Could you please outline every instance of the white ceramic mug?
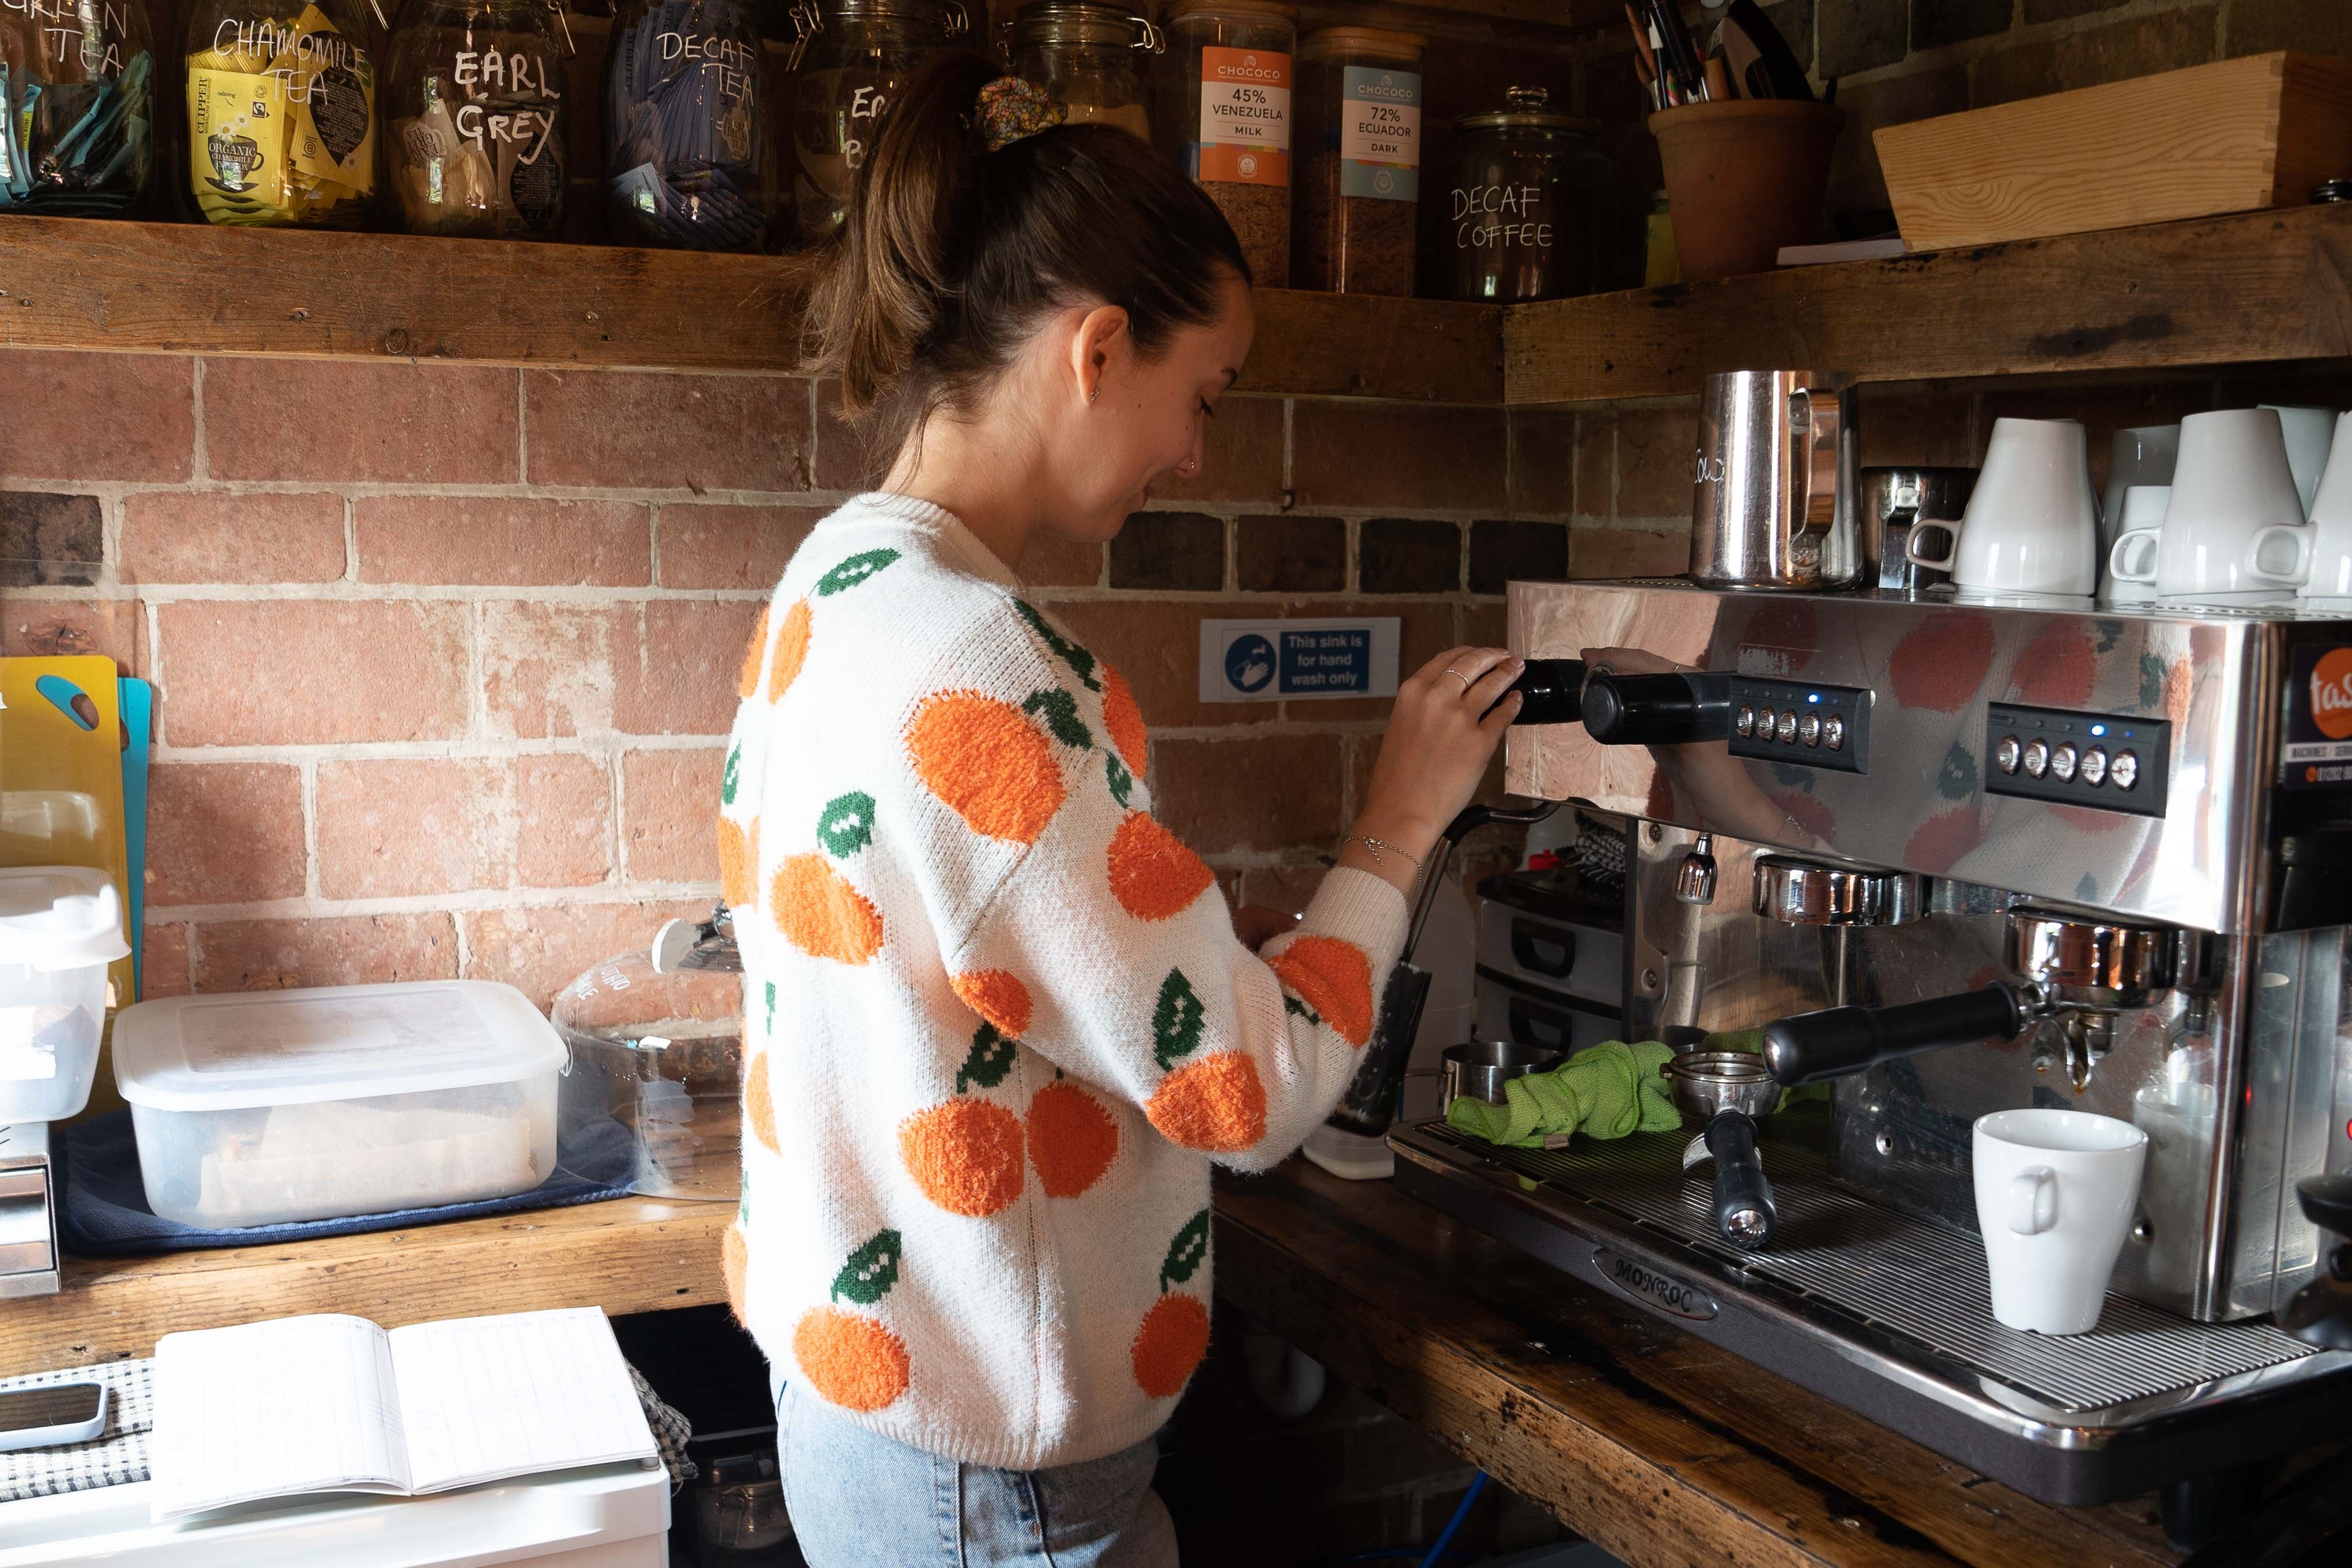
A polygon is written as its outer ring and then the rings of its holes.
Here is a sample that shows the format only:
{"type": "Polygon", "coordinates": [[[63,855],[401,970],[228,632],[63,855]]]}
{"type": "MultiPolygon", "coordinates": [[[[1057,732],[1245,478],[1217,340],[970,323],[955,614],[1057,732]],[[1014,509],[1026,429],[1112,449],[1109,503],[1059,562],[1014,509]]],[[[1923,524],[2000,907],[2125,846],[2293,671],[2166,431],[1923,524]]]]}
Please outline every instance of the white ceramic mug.
{"type": "Polygon", "coordinates": [[[2335,410],[2326,408],[2261,404],[2280,415],[2291,468],[2306,518],[2310,516],[2330,455],[2338,416],[2335,410]]]}
{"type": "Polygon", "coordinates": [[[2095,593],[2098,584],[2098,521],[2096,498],[2090,484],[2085,431],[2079,421],[1997,419],[1982,468],[1960,523],[1922,521],[1912,528],[1906,543],[1906,557],[1916,565],[1948,572],[1957,590],[1981,594],[2082,597],[2095,593]],[[1923,553],[1920,541],[1933,529],[1951,534],[1948,554],[1940,559],[1923,553]]]}
{"type": "Polygon", "coordinates": [[[2119,532],[2109,556],[2109,572],[2116,581],[2151,584],[2162,598],[2222,602],[2269,602],[2285,599],[2303,578],[2309,538],[2262,539],[2273,528],[2302,528],[2303,515],[2277,410],[2243,408],[2190,415],[2182,422],[2179,452],[2164,523],[2160,528],[2137,528],[2119,532]]]}
{"type": "Polygon", "coordinates": [[[2132,1222],[2150,1139],[2128,1122],[2088,1113],[2054,1109],[2024,1109],[1995,1113],[1978,1119],[1973,1130],[1973,1176],[1979,1225],[1989,1267],[1991,1309],[1996,1319],[2013,1329],[2056,1334],[2086,1333],[2095,1329],[2114,1267],[2132,1222]]]}
{"type": "MultiPolygon", "coordinates": [[[[2126,490],[2137,487],[2168,487],[2172,480],[2179,447],[2179,425],[2174,424],[2118,430],[2114,434],[2106,489],[2102,499],[2100,562],[2105,568],[2116,538],[2127,528],[2125,517],[2126,490]]],[[[2151,584],[2118,580],[2110,572],[2101,595],[2108,603],[2126,604],[2151,601],[2156,597],[2151,584]]]]}
{"type": "MultiPolygon", "coordinates": [[[[2298,592],[2305,603],[2333,612],[2352,611],[2352,413],[2337,419],[2331,452],[2311,510],[2311,527],[2305,531],[2306,564],[2298,592]]],[[[2256,536],[2253,549],[2276,549],[2279,537],[2297,531],[2268,527],[2256,536]]]]}

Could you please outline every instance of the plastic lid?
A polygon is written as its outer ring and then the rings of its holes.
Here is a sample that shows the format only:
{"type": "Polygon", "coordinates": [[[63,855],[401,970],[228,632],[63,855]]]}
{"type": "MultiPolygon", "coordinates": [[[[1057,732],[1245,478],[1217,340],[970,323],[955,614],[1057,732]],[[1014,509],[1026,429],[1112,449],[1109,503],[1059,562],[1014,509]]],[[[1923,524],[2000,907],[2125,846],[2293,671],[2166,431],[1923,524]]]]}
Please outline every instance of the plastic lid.
{"type": "Polygon", "coordinates": [[[71,866],[0,868],[0,964],[26,966],[47,973],[110,963],[128,956],[120,896],[110,878],[98,870],[71,866]]]}
{"type": "Polygon", "coordinates": [[[118,1088],[134,1104],[177,1112],[205,1112],[342,1100],[505,1083],[562,1069],[568,1058],[558,1033],[519,990],[501,982],[451,980],[179,997],[142,1002],[119,1013],[112,1038],[118,1088]]]}
{"type": "Polygon", "coordinates": [[[1339,55],[1365,55],[1384,58],[1402,58],[1417,62],[1428,41],[1424,37],[1407,32],[1353,26],[1326,27],[1306,35],[1299,43],[1299,55],[1304,60],[1339,55]]]}
{"type": "Polygon", "coordinates": [[[1457,130],[1518,128],[1539,128],[1592,133],[1599,129],[1599,121],[1548,108],[1549,92],[1542,88],[1516,86],[1506,89],[1506,108],[1475,112],[1458,117],[1454,123],[1457,130]]]}

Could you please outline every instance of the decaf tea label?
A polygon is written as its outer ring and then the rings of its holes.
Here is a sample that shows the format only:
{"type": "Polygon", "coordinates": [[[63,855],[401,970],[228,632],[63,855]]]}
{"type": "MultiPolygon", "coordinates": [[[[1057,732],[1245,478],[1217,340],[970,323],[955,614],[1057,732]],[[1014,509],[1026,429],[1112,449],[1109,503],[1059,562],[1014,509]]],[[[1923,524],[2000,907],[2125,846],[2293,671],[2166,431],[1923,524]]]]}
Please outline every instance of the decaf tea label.
{"type": "Polygon", "coordinates": [[[1205,47],[1202,51],[1198,177],[1201,181],[1287,185],[1289,182],[1290,115],[1292,89],[1291,58],[1287,54],[1229,47],[1205,47]]]}
{"type": "Polygon", "coordinates": [[[1339,145],[1342,196],[1407,201],[1417,201],[1420,148],[1422,78],[1416,73],[1376,68],[1349,67],[1344,69],[1340,105],[1339,145]]]}

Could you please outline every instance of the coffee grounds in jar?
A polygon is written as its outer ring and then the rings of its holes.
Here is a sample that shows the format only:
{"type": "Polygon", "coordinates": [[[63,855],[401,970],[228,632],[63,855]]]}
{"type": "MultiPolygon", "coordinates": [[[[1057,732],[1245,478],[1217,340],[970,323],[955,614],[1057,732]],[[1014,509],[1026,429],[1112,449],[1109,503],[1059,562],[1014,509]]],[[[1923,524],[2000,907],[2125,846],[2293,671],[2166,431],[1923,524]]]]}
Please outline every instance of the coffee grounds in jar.
{"type": "Polygon", "coordinates": [[[1255,183],[1207,181],[1201,187],[1225,214],[1235,234],[1257,287],[1288,287],[1290,265],[1291,192],[1289,186],[1255,183]]]}
{"type": "Polygon", "coordinates": [[[1341,195],[1337,191],[1340,172],[1336,160],[1326,160],[1307,172],[1295,193],[1301,240],[1295,284],[1303,288],[1391,296],[1411,296],[1416,272],[1418,203],[1341,195]]]}

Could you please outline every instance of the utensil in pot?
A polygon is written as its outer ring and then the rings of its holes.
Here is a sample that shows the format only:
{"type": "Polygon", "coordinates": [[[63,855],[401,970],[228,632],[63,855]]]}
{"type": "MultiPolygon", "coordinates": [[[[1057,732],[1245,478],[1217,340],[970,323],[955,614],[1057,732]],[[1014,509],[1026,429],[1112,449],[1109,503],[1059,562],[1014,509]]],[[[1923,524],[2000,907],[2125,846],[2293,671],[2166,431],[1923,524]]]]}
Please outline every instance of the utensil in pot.
{"type": "Polygon", "coordinates": [[[1660,1066],[1660,1074],[1669,1081],[1676,1104],[1685,1115],[1699,1118],[1705,1129],[1685,1152],[1685,1170],[1711,1156],[1714,1162],[1714,1209],[1717,1230],[1726,1240],[1743,1249],[1759,1249],[1769,1243],[1778,1220],[1771,1187],[1762,1169],[1754,1118],[1774,1110],[1783,1091],[1760,1057],[1753,1052],[1689,1051],[1675,1056],[1660,1066]]]}
{"type": "Polygon", "coordinates": [[[1441,1115],[1456,1097],[1465,1095],[1495,1105],[1506,1103],[1506,1084],[1512,1080],[1555,1068],[1565,1059],[1561,1051],[1508,1040],[1474,1040],[1445,1049],[1441,1071],[1441,1115]]]}

